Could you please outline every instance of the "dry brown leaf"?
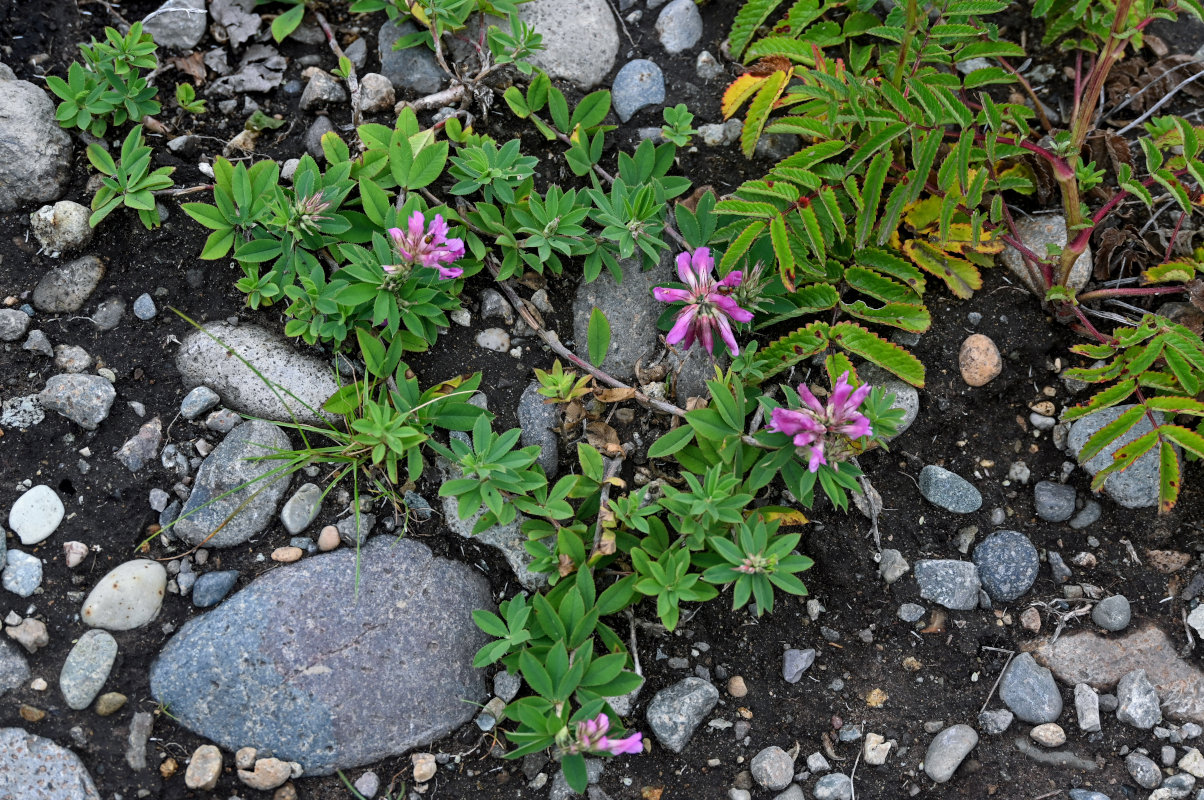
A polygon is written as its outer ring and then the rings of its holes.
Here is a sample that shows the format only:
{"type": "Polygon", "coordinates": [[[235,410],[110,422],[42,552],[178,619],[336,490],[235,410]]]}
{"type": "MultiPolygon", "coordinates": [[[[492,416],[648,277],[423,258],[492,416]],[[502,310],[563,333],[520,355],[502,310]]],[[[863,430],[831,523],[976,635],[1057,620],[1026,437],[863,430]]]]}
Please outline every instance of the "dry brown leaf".
{"type": "Polygon", "coordinates": [[[623,456],[624,452],[620,444],[616,431],[610,426],[604,422],[595,420],[586,425],[586,438],[588,443],[597,449],[604,455],[612,457],[623,456]]]}
{"type": "Polygon", "coordinates": [[[198,86],[204,84],[206,79],[206,73],[202,52],[193,52],[187,56],[182,56],[171,58],[171,64],[194,79],[198,86]]]}
{"type": "Polygon", "coordinates": [[[1146,556],[1150,563],[1155,569],[1164,574],[1170,574],[1182,569],[1191,563],[1192,557],[1187,553],[1169,550],[1146,550],[1146,556]]]}
{"type": "Polygon", "coordinates": [[[546,279],[540,274],[533,271],[527,271],[517,281],[519,284],[531,289],[537,291],[546,287],[546,279]]]}
{"type": "Polygon", "coordinates": [[[595,398],[604,403],[615,403],[633,399],[637,391],[633,388],[627,387],[617,388],[594,389],[593,392],[595,398]]]}
{"type": "Polygon", "coordinates": [[[559,557],[558,562],[558,574],[563,578],[573,573],[576,568],[571,558],[566,554],[562,553],[559,557]]]}
{"type": "Polygon", "coordinates": [[[937,634],[944,633],[946,629],[945,626],[947,619],[947,615],[943,609],[937,608],[932,613],[930,624],[919,632],[923,634],[937,634]]]}
{"type": "Polygon", "coordinates": [[[714,187],[708,184],[698,187],[688,198],[678,201],[678,205],[683,206],[691,212],[695,212],[699,201],[707,192],[714,194],[714,187]]]}
{"type": "Polygon", "coordinates": [[[879,708],[883,706],[889,697],[886,692],[879,688],[876,688],[869,692],[865,699],[867,706],[871,708],[879,708]]]}

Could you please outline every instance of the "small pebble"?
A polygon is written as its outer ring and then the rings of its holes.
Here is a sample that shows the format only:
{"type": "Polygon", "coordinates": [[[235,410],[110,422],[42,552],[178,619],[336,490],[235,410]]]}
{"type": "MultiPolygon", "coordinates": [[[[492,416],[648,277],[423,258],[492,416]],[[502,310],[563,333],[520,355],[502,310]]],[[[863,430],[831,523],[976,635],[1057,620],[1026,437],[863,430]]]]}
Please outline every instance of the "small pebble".
{"type": "Polygon", "coordinates": [[[730,695],[735,698],[743,698],[748,694],[748,690],[745,681],[742,676],[737,675],[731,677],[727,684],[727,690],[730,695]]]}
{"type": "Polygon", "coordinates": [[[963,342],[959,355],[959,366],[963,380],[968,386],[981,387],[996,377],[1002,372],[1002,358],[996,345],[990,338],[982,334],[972,334],[963,342]]]}
{"type": "Polygon", "coordinates": [[[272,560],[282,563],[292,563],[301,559],[303,555],[302,548],[291,546],[276,548],[271,555],[272,560]]]}
{"type": "Polygon", "coordinates": [[[340,537],[338,529],[332,525],[328,525],[322,528],[318,538],[318,549],[323,552],[328,552],[338,547],[340,543],[340,537]]]}
{"type": "Polygon", "coordinates": [[[157,307],[151,295],[147,293],[143,293],[133,302],[133,311],[136,317],[141,320],[148,321],[157,315],[157,307]]]}
{"type": "Polygon", "coordinates": [[[1047,723],[1034,727],[1030,732],[1030,736],[1033,740],[1046,747],[1056,747],[1065,743],[1067,738],[1063,729],[1057,723],[1047,723]]]}

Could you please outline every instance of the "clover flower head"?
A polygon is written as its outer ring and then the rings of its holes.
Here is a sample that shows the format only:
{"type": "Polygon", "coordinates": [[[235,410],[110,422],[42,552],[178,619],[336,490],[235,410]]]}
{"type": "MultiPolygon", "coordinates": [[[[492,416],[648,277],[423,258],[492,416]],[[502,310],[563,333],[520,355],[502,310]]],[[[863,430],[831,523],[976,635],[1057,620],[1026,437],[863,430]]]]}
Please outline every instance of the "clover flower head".
{"type": "Polygon", "coordinates": [[[808,470],[815,473],[821,464],[826,464],[825,445],[834,435],[854,439],[873,435],[870,420],[858,410],[872,389],[868,383],[854,389],[848,382],[849,373],[845,371],[837,380],[826,404],[821,403],[804,383],[799,385],[799,395],[804,405],[801,409],[773,408],[768,430],[789,435],[796,447],[810,448],[808,470]]]}
{"type": "Polygon", "coordinates": [[[576,736],[566,749],[570,753],[579,753],[588,752],[615,756],[623,754],[634,754],[642,752],[642,734],[638,732],[620,739],[607,738],[610,726],[609,719],[605,713],[601,713],[595,718],[578,722],[576,728],[576,736]]]}
{"type": "MultiPolygon", "coordinates": [[[[424,214],[420,211],[414,211],[409,218],[405,232],[399,228],[390,228],[387,232],[397,252],[410,267],[419,265],[438,270],[440,278],[448,279],[460,277],[463,273],[462,268],[446,266],[462,257],[465,253],[463,239],[447,237],[449,228],[442,215],[436,214],[428,227],[424,214]]],[[[401,270],[402,265],[385,265],[384,270],[392,274],[401,270]]]]}
{"type": "Polygon", "coordinates": [[[332,204],[324,199],[324,193],[316,193],[295,202],[294,211],[298,227],[303,231],[311,234],[318,231],[318,223],[330,218],[323,213],[330,208],[332,204]]]}
{"type": "Polygon", "coordinates": [[[740,307],[731,294],[741,284],[742,271],[733,271],[717,282],[713,274],[714,260],[708,247],[699,247],[693,253],[683,252],[677,256],[678,276],[687,288],[682,289],[661,287],[653,288],[653,296],[660,302],[682,302],[687,303],[680,311],[665,341],[671,345],[682,342],[688,350],[697,338],[709,354],[713,354],[714,334],[716,330],[733,355],[739,355],[739,350],[731,325],[731,320],[744,323],[753,320],[752,312],[740,307]]]}

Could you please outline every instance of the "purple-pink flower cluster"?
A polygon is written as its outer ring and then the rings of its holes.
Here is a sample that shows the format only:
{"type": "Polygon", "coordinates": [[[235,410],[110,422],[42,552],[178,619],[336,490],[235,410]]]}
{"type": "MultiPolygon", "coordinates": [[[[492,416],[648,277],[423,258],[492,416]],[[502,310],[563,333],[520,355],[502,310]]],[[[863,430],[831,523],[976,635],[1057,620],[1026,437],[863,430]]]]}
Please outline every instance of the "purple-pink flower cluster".
{"type": "Polygon", "coordinates": [[[606,737],[610,727],[609,719],[605,713],[600,713],[596,718],[579,722],[576,727],[576,736],[566,749],[570,754],[583,753],[606,754],[614,756],[625,754],[634,754],[642,752],[642,734],[638,732],[621,739],[614,739],[606,737]]]}
{"type": "MultiPolygon", "coordinates": [[[[449,228],[442,215],[436,214],[428,227],[422,212],[414,211],[409,218],[406,231],[393,227],[387,231],[397,251],[410,267],[419,265],[438,270],[441,278],[448,279],[460,277],[463,273],[462,268],[443,266],[461,258],[465,253],[463,239],[447,237],[449,228]]],[[[401,269],[400,265],[385,265],[384,270],[392,275],[401,269]]]]}
{"type": "Polygon", "coordinates": [[[827,464],[824,448],[828,434],[838,434],[854,439],[872,435],[870,420],[858,410],[871,391],[869,383],[855,389],[848,383],[849,372],[845,371],[838,379],[826,404],[821,404],[804,383],[797,388],[805,407],[798,409],[780,407],[772,409],[768,430],[791,436],[795,447],[810,447],[809,471],[816,472],[821,464],[827,464]]]}
{"type": "Polygon", "coordinates": [[[733,271],[717,282],[713,274],[714,260],[708,247],[699,247],[692,253],[684,252],[677,256],[677,268],[680,279],[689,288],[683,289],[657,287],[653,289],[654,298],[663,302],[686,302],[665,340],[670,346],[682,342],[688,350],[697,338],[708,352],[713,354],[714,334],[715,329],[734,356],[740,353],[729,319],[746,323],[752,320],[753,314],[739,306],[731,296],[732,291],[741,284],[742,271],[733,271]]]}

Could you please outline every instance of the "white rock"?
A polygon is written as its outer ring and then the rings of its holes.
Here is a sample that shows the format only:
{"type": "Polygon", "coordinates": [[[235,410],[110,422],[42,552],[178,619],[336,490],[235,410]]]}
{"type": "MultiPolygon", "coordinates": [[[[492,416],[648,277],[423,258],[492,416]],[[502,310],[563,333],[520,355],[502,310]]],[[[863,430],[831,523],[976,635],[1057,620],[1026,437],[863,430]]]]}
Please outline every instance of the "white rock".
{"type": "Polygon", "coordinates": [[[1204,756],[1198,748],[1191,748],[1178,762],[1178,767],[1183,770],[1198,778],[1204,778],[1204,756]]]}
{"type": "Polygon", "coordinates": [[[31,228],[35,236],[44,249],[53,257],[87,246],[92,237],[92,229],[89,223],[89,209],[81,204],[65,200],[52,205],[45,205],[30,215],[31,228]]]}
{"type": "Polygon", "coordinates": [[[1200,636],[1204,636],[1204,604],[1196,607],[1189,615],[1187,619],[1188,624],[1195,629],[1200,636]]]}
{"type": "Polygon", "coordinates": [[[76,541],[70,541],[63,544],[66,565],[70,568],[74,568],[81,563],[88,553],[88,547],[84,543],[76,541]]]}
{"type": "Polygon", "coordinates": [[[167,572],[163,565],[157,562],[144,559],[138,559],[121,564],[103,577],[88,596],[81,611],[82,621],[89,626],[114,630],[131,630],[149,623],[159,613],[166,590],[167,572]]]}
{"type": "Polygon", "coordinates": [[[220,751],[215,745],[200,745],[193,754],[185,773],[185,784],[188,788],[209,791],[214,789],[221,774],[222,766],[222,756],[220,751]]]}
{"type": "Polygon", "coordinates": [[[885,764],[892,746],[891,742],[886,741],[884,737],[876,733],[868,733],[863,744],[863,758],[866,764],[875,766],[885,764]]]}
{"type": "Polygon", "coordinates": [[[38,485],[21,495],[12,506],[8,520],[9,527],[16,533],[22,544],[29,546],[39,543],[53,534],[63,519],[65,512],[63,504],[53,489],[46,485],[38,485]]]}

